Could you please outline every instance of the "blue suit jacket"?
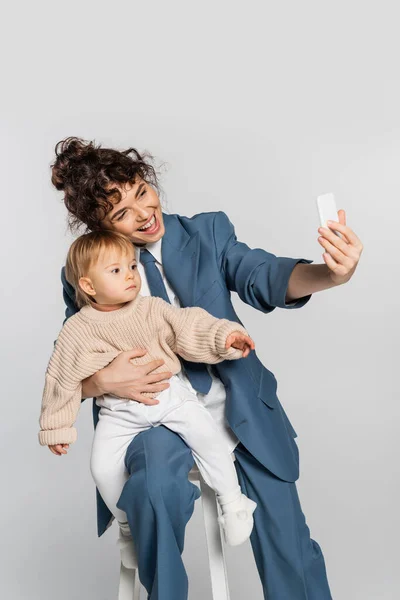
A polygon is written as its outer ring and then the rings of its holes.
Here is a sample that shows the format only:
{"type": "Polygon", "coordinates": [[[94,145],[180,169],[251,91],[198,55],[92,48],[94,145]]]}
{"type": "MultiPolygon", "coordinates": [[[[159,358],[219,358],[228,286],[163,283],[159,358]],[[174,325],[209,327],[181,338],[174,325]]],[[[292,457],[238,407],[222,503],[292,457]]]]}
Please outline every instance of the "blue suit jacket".
{"type": "MultiPolygon", "coordinates": [[[[241,322],[235,312],[231,302],[231,292],[235,291],[244,302],[265,313],[271,312],[276,307],[291,309],[304,306],[312,296],[306,296],[288,304],[284,303],[289,279],[294,266],[300,262],[309,263],[313,260],[279,257],[261,249],[252,249],[237,240],[233,226],[224,212],[200,213],[190,218],[177,215],[164,214],[166,232],[162,239],[162,258],[165,275],[178,297],[183,307],[200,306],[216,317],[241,322]]],[[[237,437],[254,457],[274,474],[285,481],[295,481],[299,474],[298,449],[294,439],[296,434],[287,417],[277,396],[277,382],[273,373],[263,366],[253,350],[247,358],[235,361],[225,361],[212,367],[226,388],[226,417],[231,428],[237,437]]],[[[98,536],[102,535],[110,524],[111,514],[97,491],[98,536]]],[[[74,301],[74,290],[66,280],[63,267],[61,275],[66,306],[66,318],[78,311],[74,301]]],[[[93,399],[94,427],[97,425],[99,408],[93,399]]]]}

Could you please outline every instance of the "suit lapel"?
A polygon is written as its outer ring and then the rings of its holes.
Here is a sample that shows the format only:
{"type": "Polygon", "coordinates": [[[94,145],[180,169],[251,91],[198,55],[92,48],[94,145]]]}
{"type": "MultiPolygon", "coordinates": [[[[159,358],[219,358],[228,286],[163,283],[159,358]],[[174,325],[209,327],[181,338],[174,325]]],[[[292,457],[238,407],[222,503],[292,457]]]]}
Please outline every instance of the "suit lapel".
{"type": "Polygon", "coordinates": [[[184,228],[176,215],[169,215],[163,212],[163,216],[165,227],[165,233],[162,239],[161,251],[163,267],[167,280],[174,290],[183,306],[193,306],[196,298],[199,260],[199,236],[198,232],[191,236],[184,228]]]}

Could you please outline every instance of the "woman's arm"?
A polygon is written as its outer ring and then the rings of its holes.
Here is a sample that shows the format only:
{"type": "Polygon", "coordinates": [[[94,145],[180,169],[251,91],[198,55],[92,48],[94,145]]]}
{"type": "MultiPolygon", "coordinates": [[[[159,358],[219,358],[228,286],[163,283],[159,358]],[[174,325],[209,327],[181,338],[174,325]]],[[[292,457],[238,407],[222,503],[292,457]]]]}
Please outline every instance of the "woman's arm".
{"type": "Polygon", "coordinates": [[[95,397],[100,396],[106,393],[106,389],[101,381],[103,373],[106,369],[105,368],[82,381],[82,400],[91,397],[95,397]]]}
{"type": "Polygon", "coordinates": [[[221,268],[224,272],[229,289],[237,292],[243,301],[264,312],[269,312],[276,307],[285,308],[300,308],[309,301],[313,293],[347,283],[354,273],[363,249],[363,245],[357,236],[346,224],[345,210],[338,210],[339,222],[331,221],[328,228],[319,228],[320,236],[317,240],[325,250],[323,256],[325,264],[312,265],[313,260],[280,257],[258,248],[253,249],[237,240],[234,228],[224,212],[216,213],[214,224],[214,237],[221,268]],[[336,230],[342,234],[341,239],[331,230],[336,230]]]}
{"type": "Polygon", "coordinates": [[[331,272],[326,264],[304,264],[298,263],[293,269],[289,279],[285,300],[286,303],[290,303],[302,297],[334,287],[339,284],[334,283],[331,278],[331,272]]]}
{"type": "Polygon", "coordinates": [[[122,352],[106,367],[98,371],[91,376],[82,381],[82,398],[97,397],[106,394],[111,394],[118,397],[136,401],[149,405],[154,405],[159,403],[158,399],[149,397],[142,395],[145,393],[152,393],[157,394],[169,387],[169,383],[165,381],[173,375],[170,371],[159,373],[153,373],[154,370],[166,363],[162,359],[154,360],[144,365],[139,366],[132,364],[131,359],[144,356],[148,351],[140,349],[122,352]]]}
{"type": "Polygon", "coordinates": [[[277,307],[290,309],[303,307],[310,299],[312,294],[303,295],[294,302],[286,303],[289,281],[295,267],[300,263],[304,263],[308,266],[314,261],[301,258],[279,257],[260,248],[251,248],[246,244],[237,240],[234,227],[225,213],[219,212],[215,214],[213,230],[219,268],[224,275],[228,289],[237,292],[242,301],[265,313],[271,312],[277,307]]]}
{"type": "Polygon", "coordinates": [[[342,209],[338,211],[339,221],[328,221],[328,228],[320,227],[318,230],[321,235],[317,240],[325,251],[323,255],[325,264],[313,265],[300,264],[295,267],[289,280],[287,295],[288,300],[307,294],[331,288],[348,282],[355,272],[363,250],[363,244],[357,236],[346,224],[346,212],[342,209]],[[337,236],[334,231],[341,233],[341,237],[337,236]]]}

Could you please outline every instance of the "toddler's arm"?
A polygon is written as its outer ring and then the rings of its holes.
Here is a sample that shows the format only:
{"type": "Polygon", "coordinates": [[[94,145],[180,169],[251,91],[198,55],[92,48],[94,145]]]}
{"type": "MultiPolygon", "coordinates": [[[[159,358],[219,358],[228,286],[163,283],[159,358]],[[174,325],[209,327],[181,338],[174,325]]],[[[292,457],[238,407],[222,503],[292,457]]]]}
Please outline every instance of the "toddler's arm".
{"type": "Polygon", "coordinates": [[[172,326],[173,334],[168,342],[172,350],[187,360],[211,364],[215,364],[227,360],[235,360],[243,357],[243,353],[238,344],[238,348],[230,347],[226,348],[227,339],[236,331],[247,338],[249,345],[252,341],[244,327],[238,323],[224,319],[218,319],[200,307],[177,308],[163,302],[164,316],[172,326]]]}
{"type": "Polygon", "coordinates": [[[98,370],[104,367],[120,353],[117,349],[111,349],[106,352],[95,351],[95,344],[91,347],[87,336],[81,330],[78,324],[74,321],[75,317],[71,317],[64,325],[57,340],[46,371],[44,388],[39,422],[40,426],[39,439],[39,444],[53,446],[59,444],[70,444],[76,441],[77,433],[73,425],[77,417],[81,403],[82,381],[98,370]]]}
{"type": "Polygon", "coordinates": [[[39,420],[40,427],[39,438],[39,444],[44,445],[69,444],[75,442],[77,437],[76,429],[73,426],[80,408],[81,400],[81,383],[77,382],[75,389],[68,390],[55,378],[46,372],[45,379],[45,383],[42,400],[41,412],[39,420]]]}

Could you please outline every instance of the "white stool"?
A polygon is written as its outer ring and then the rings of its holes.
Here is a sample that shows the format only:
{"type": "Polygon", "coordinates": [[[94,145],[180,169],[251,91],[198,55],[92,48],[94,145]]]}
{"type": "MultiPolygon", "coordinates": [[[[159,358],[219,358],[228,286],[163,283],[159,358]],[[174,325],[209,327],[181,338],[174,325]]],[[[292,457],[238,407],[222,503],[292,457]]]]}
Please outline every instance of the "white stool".
{"type": "MultiPolygon", "coordinates": [[[[200,484],[204,523],[206,535],[213,600],[230,600],[228,585],[227,572],[221,530],[217,520],[219,508],[217,502],[215,492],[204,481],[198,470],[197,465],[189,472],[189,479],[192,483],[198,481],[200,484]]],[[[140,593],[141,585],[138,576],[137,570],[127,569],[121,564],[118,600],[140,600],[140,593]]]]}

